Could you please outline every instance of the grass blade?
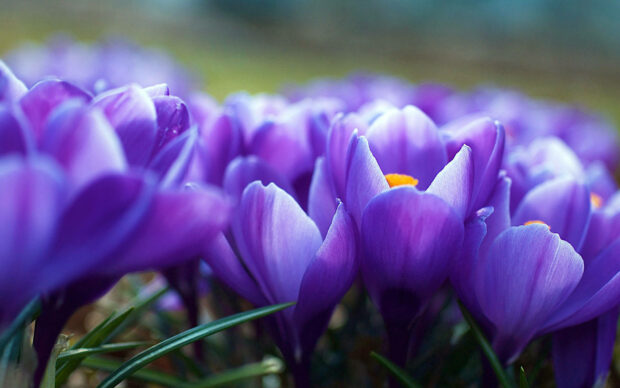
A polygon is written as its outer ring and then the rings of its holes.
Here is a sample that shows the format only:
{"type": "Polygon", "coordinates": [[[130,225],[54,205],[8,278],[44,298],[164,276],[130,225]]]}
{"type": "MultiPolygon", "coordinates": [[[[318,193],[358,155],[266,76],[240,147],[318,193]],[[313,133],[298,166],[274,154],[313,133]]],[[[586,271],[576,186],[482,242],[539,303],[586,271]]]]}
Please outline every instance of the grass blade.
{"type": "Polygon", "coordinates": [[[3,349],[14,335],[22,330],[28,324],[39,314],[41,306],[39,298],[35,298],[22,310],[16,318],[11,324],[0,336],[0,350],[3,349]]]}
{"type": "MultiPolygon", "coordinates": [[[[100,324],[94,329],[88,333],[73,346],[70,348],[73,350],[83,348],[90,348],[97,347],[103,344],[110,334],[127,319],[133,310],[133,308],[131,308],[120,314],[114,313],[100,324]]],[[[60,386],[67,380],[69,376],[80,364],[84,357],[75,357],[71,359],[57,362],[56,371],[56,386],[60,386]]]]}
{"type": "Polygon", "coordinates": [[[529,384],[523,366],[521,366],[520,369],[520,380],[519,387],[522,388],[529,388],[529,384]]]}
{"type": "Polygon", "coordinates": [[[123,364],[122,366],[107,377],[97,388],[110,388],[114,387],[126,378],[153,361],[179,348],[210,335],[251,320],[257,319],[284,309],[293,305],[295,303],[285,303],[261,308],[237,314],[212,322],[195,327],[165,340],[157,344],[142,352],[123,364]]]}
{"type": "MultiPolygon", "coordinates": [[[[148,368],[144,368],[137,371],[130,377],[133,379],[140,380],[146,382],[158,384],[164,386],[176,388],[186,388],[186,382],[177,378],[174,376],[148,368]]],[[[109,372],[113,372],[122,366],[122,362],[94,356],[85,358],[82,362],[81,366],[109,372]]]]}
{"type": "Polygon", "coordinates": [[[87,348],[70,349],[63,352],[58,355],[58,361],[65,361],[72,360],[77,358],[82,359],[88,356],[98,354],[116,352],[126,350],[133,349],[137,347],[144,346],[148,344],[147,342],[123,342],[125,343],[105,344],[97,347],[87,348]]]}
{"type": "Polygon", "coordinates": [[[215,375],[206,378],[197,382],[187,383],[184,388],[209,388],[227,386],[243,381],[250,378],[259,377],[272,374],[278,374],[283,372],[284,368],[284,363],[279,358],[271,357],[266,357],[263,361],[246,365],[233,369],[221,372],[215,375]]]}
{"type": "Polygon", "coordinates": [[[386,368],[398,382],[400,382],[404,387],[409,388],[421,388],[421,385],[418,384],[399,367],[386,358],[379,354],[375,352],[371,352],[371,356],[386,368]]]}
{"type": "Polygon", "coordinates": [[[514,388],[514,383],[507,375],[499,359],[493,350],[491,346],[472,316],[462,303],[458,300],[459,307],[464,318],[471,328],[473,334],[495,373],[500,385],[505,388],[514,388]]]}

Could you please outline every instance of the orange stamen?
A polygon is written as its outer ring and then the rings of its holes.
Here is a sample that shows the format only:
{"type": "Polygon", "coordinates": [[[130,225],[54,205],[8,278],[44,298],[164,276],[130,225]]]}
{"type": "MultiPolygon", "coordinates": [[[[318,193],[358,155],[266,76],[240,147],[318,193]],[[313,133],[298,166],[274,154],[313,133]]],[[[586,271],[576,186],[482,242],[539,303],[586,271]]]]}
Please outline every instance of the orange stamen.
{"type": "Polygon", "coordinates": [[[405,185],[409,185],[416,186],[419,181],[411,176],[402,174],[386,174],[385,177],[390,187],[393,187],[405,185]]]}
{"type": "Polygon", "coordinates": [[[547,226],[550,230],[550,226],[544,222],[540,220],[531,220],[524,223],[525,226],[535,224],[539,224],[547,226]]]}
{"type": "Polygon", "coordinates": [[[593,193],[591,193],[590,196],[591,203],[594,209],[600,209],[602,206],[604,201],[602,197],[600,195],[593,193]]]}

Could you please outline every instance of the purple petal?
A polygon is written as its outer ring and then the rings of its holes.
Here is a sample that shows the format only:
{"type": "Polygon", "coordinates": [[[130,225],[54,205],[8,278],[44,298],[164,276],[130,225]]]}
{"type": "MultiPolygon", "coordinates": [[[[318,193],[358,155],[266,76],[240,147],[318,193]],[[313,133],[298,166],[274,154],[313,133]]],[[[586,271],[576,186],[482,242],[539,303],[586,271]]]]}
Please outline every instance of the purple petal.
{"type": "Polygon", "coordinates": [[[385,174],[396,173],[409,175],[419,180],[420,189],[426,189],[437,174],[447,163],[447,158],[445,149],[435,125],[425,114],[415,107],[407,106],[401,110],[393,109],[379,116],[371,125],[366,134],[372,151],[385,174]]]}
{"type": "Polygon", "coordinates": [[[190,119],[188,109],[186,105],[180,98],[172,96],[163,96],[153,98],[153,102],[157,116],[157,136],[155,142],[155,147],[153,151],[153,157],[170,142],[188,129],[190,125],[190,119]]]}
{"type": "Polygon", "coordinates": [[[357,224],[361,226],[362,213],[369,201],[378,194],[383,192],[389,189],[388,184],[377,162],[369,148],[368,141],[363,137],[358,137],[355,133],[351,138],[347,152],[346,189],[344,204],[351,213],[357,224]]]}
{"type": "Polygon", "coordinates": [[[583,261],[570,244],[561,240],[557,234],[551,233],[545,225],[535,225],[512,227],[500,234],[490,248],[487,256],[480,258],[479,271],[476,292],[482,311],[494,327],[493,347],[502,361],[508,361],[519,354],[554,310],[567,298],[577,285],[583,273],[583,261]]]}
{"type": "Polygon", "coordinates": [[[603,164],[599,162],[596,162],[589,165],[586,171],[586,180],[591,192],[601,197],[605,201],[611,198],[618,189],[617,184],[613,176],[603,164]]]}
{"type": "Polygon", "coordinates": [[[0,237],[0,300],[3,304],[0,314],[0,328],[10,322],[23,306],[38,293],[50,291],[50,285],[37,282],[33,275],[39,273],[52,273],[58,269],[49,260],[48,254],[59,214],[64,201],[64,195],[60,173],[55,167],[43,161],[27,164],[16,158],[4,158],[0,163],[0,237]]]}
{"type": "Polygon", "coordinates": [[[545,332],[553,329],[575,325],[591,320],[613,307],[617,306],[620,299],[620,240],[617,240],[587,265],[580,283],[575,290],[545,326],[545,332]]]}
{"type": "Polygon", "coordinates": [[[164,83],[160,83],[162,84],[157,84],[152,86],[143,88],[149,97],[153,98],[157,97],[168,96],[170,95],[170,91],[168,85],[164,83]]]}
{"type": "Polygon", "coordinates": [[[222,233],[220,234],[208,245],[205,251],[204,259],[217,277],[236,292],[256,306],[264,305],[268,303],[258,288],[255,281],[249,275],[233,251],[230,245],[222,233]]]}
{"type": "Polygon", "coordinates": [[[0,102],[4,102],[13,103],[18,101],[27,91],[27,89],[23,82],[18,79],[17,78],[6,64],[0,59],[0,102]]]}
{"type": "Polygon", "coordinates": [[[89,94],[76,86],[64,81],[56,80],[46,80],[38,83],[31,88],[22,98],[19,102],[23,112],[30,122],[33,131],[37,139],[41,137],[49,116],[52,111],[62,103],[70,99],[77,99],[86,103],[90,102],[91,98],[89,94]]]}
{"type": "Polygon", "coordinates": [[[41,141],[41,149],[53,156],[64,169],[73,187],[77,188],[105,173],[122,172],[127,168],[124,154],[120,142],[113,129],[98,109],[93,109],[76,100],[72,100],[61,105],[50,116],[45,132],[41,141]]]}
{"type": "Polygon", "coordinates": [[[149,169],[155,172],[157,177],[160,182],[160,187],[175,187],[179,185],[187,175],[191,163],[194,156],[196,144],[198,137],[196,127],[185,132],[168,143],[161,150],[149,164],[149,169]]]}
{"type": "Polygon", "coordinates": [[[239,157],[232,161],[226,170],[224,178],[223,186],[226,192],[231,195],[234,199],[239,200],[247,186],[254,181],[260,181],[265,185],[273,183],[287,192],[292,195],[294,191],[288,180],[276,171],[268,164],[254,156],[239,157]]]}
{"type": "Polygon", "coordinates": [[[302,279],[306,269],[321,245],[322,241],[319,230],[314,223],[303,211],[294,199],[284,191],[273,184],[262,186],[260,182],[254,182],[248,186],[244,192],[232,225],[234,237],[245,265],[270,303],[293,301],[297,300],[302,279]]]}
{"type": "Polygon", "coordinates": [[[340,198],[344,198],[346,189],[347,154],[347,150],[351,141],[352,134],[356,131],[362,136],[365,132],[367,126],[360,117],[354,114],[347,114],[349,115],[336,117],[327,133],[326,158],[327,170],[330,171],[333,178],[336,193],[340,198]]]}
{"type": "Polygon", "coordinates": [[[63,213],[58,226],[58,231],[53,246],[53,255],[48,259],[54,262],[58,269],[52,273],[41,273],[39,281],[60,284],[66,283],[100,267],[103,260],[115,254],[122,243],[128,240],[148,212],[154,187],[136,176],[113,174],[100,177],[81,190],[63,213]]]}
{"type": "Polygon", "coordinates": [[[318,158],[316,164],[309,192],[308,213],[318,226],[322,236],[326,236],[337,207],[337,201],[329,179],[329,173],[327,170],[326,163],[324,158],[318,158]]]}
{"type": "Polygon", "coordinates": [[[133,166],[145,166],[155,148],[158,134],[157,127],[157,117],[154,103],[145,91],[137,85],[131,85],[120,89],[117,89],[101,94],[94,99],[93,104],[103,110],[104,114],[116,131],[124,148],[128,163],[133,166]]]}
{"type": "Polygon", "coordinates": [[[207,173],[206,181],[218,185],[222,184],[226,168],[233,159],[241,154],[243,143],[243,134],[239,125],[235,117],[228,111],[218,116],[212,124],[202,128],[201,136],[204,141],[207,173]]]}
{"type": "Polygon", "coordinates": [[[217,189],[205,187],[181,191],[162,191],[157,193],[146,217],[139,228],[120,254],[114,256],[103,269],[109,274],[123,274],[128,272],[160,269],[179,264],[187,260],[194,259],[203,253],[204,249],[228,224],[231,209],[231,205],[227,198],[217,189]]]}
{"type": "Polygon", "coordinates": [[[618,319],[618,309],[613,309],[597,319],[556,332],[553,336],[553,366],[556,384],[560,388],[576,388],[597,386],[597,383],[603,383],[608,373],[612,358],[618,319]]]}
{"type": "Polygon", "coordinates": [[[493,188],[497,178],[503,157],[505,138],[504,130],[502,126],[488,118],[476,118],[465,123],[461,123],[455,127],[445,130],[449,135],[446,145],[449,160],[456,154],[466,143],[472,150],[474,177],[471,210],[474,211],[484,206],[493,188]]]}
{"type": "Polygon", "coordinates": [[[484,221],[486,225],[486,236],[480,247],[480,255],[486,255],[490,247],[499,234],[503,232],[511,226],[510,203],[510,188],[511,182],[509,178],[501,177],[497,182],[488,204],[493,210],[492,214],[487,216],[484,221]]]}
{"type": "Polygon", "coordinates": [[[451,206],[463,220],[468,216],[472,196],[474,180],[474,161],[472,158],[472,150],[468,146],[464,145],[451,162],[446,165],[437,175],[428,188],[427,192],[438,196],[451,206]]]}
{"type": "Polygon", "coordinates": [[[15,113],[10,110],[7,106],[0,105],[0,156],[4,156],[13,153],[26,155],[30,147],[30,139],[28,138],[29,132],[24,127],[25,123],[22,122],[15,113]]]}
{"type": "Polygon", "coordinates": [[[562,177],[539,185],[530,191],[522,200],[513,217],[513,225],[521,225],[529,221],[541,221],[550,226],[552,232],[557,233],[565,240],[573,245],[575,249],[579,251],[584,241],[591,213],[590,194],[586,186],[569,177],[562,177]]]}
{"type": "Polygon", "coordinates": [[[298,301],[294,313],[294,320],[297,327],[303,352],[307,355],[311,353],[319,337],[325,330],[334,308],[351,286],[358,272],[356,231],[357,227],[351,218],[346,212],[344,206],[340,204],[324,241],[313,260],[309,264],[301,283],[298,301]]]}
{"type": "Polygon", "coordinates": [[[251,152],[266,162],[277,171],[291,180],[293,180],[303,173],[311,170],[313,166],[312,152],[305,123],[267,122],[255,132],[250,148],[251,152]]]}
{"type": "Polygon", "coordinates": [[[392,189],[373,198],[364,211],[361,228],[361,234],[364,251],[361,266],[363,278],[371,296],[382,312],[386,321],[396,319],[410,322],[417,314],[428,298],[442,285],[448,274],[450,260],[459,251],[463,238],[463,224],[459,217],[449,205],[434,195],[421,192],[412,187],[403,186],[392,189]]]}

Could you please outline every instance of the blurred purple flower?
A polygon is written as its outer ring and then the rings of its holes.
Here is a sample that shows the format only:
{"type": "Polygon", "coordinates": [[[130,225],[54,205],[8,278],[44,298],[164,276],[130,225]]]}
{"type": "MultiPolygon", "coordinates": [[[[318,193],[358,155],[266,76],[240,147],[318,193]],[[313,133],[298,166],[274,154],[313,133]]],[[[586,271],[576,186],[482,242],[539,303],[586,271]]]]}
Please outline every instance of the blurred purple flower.
{"type": "Polygon", "coordinates": [[[197,88],[196,76],[184,68],[165,53],[157,50],[144,48],[134,43],[121,39],[111,39],[89,44],[75,41],[68,36],[57,35],[41,46],[33,43],[22,45],[6,55],[5,60],[15,71],[18,77],[30,86],[43,79],[50,77],[62,78],[95,94],[132,83],[138,84],[144,87],[167,82],[175,94],[186,97],[197,88]]]}
{"type": "MultiPolygon", "coordinates": [[[[133,85],[104,93],[96,97],[65,81],[51,79],[40,82],[20,96],[21,92],[0,103],[0,176],[3,197],[0,215],[2,219],[0,261],[2,267],[0,327],[5,327],[27,302],[38,295],[43,296],[43,310],[37,322],[34,343],[40,357],[39,377],[59,331],[75,309],[99,296],[126,273],[170,267],[184,260],[200,255],[205,244],[227,225],[230,203],[220,190],[209,187],[194,187],[190,190],[181,190],[178,185],[188,164],[194,130],[189,129],[186,108],[176,97],[166,96],[167,88],[156,88],[165,95],[151,97],[147,94],[154,91],[133,85]]],[[[4,90],[13,90],[14,78],[1,63],[4,90]]]]}

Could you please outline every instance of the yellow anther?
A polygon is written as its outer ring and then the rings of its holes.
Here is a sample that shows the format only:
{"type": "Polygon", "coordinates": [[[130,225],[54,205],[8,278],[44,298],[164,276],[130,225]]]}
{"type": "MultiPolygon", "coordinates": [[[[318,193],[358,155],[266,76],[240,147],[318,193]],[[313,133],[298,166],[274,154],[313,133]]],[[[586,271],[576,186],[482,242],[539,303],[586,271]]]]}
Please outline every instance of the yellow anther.
{"type": "Polygon", "coordinates": [[[602,197],[600,195],[593,193],[591,193],[590,196],[590,200],[592,205],[594,209],[598,209],[602,207],[604,201],[602,197]]]}
{"type": "Polygon", "coordinates": [[[544,222],[540,220],[531,220],[524,223],[525,226],[535,224],[539,224],[547,226],[550,230],[551,229],[549,225],[544,222]]]}
{"type": "Polygon", "coordinates": [[[415,186],[418,184],[418,180],[408,175],[402,174],[386,174],[385,177],[390,187],[393,187],[405,185],[410,185],[415,186]]]}

